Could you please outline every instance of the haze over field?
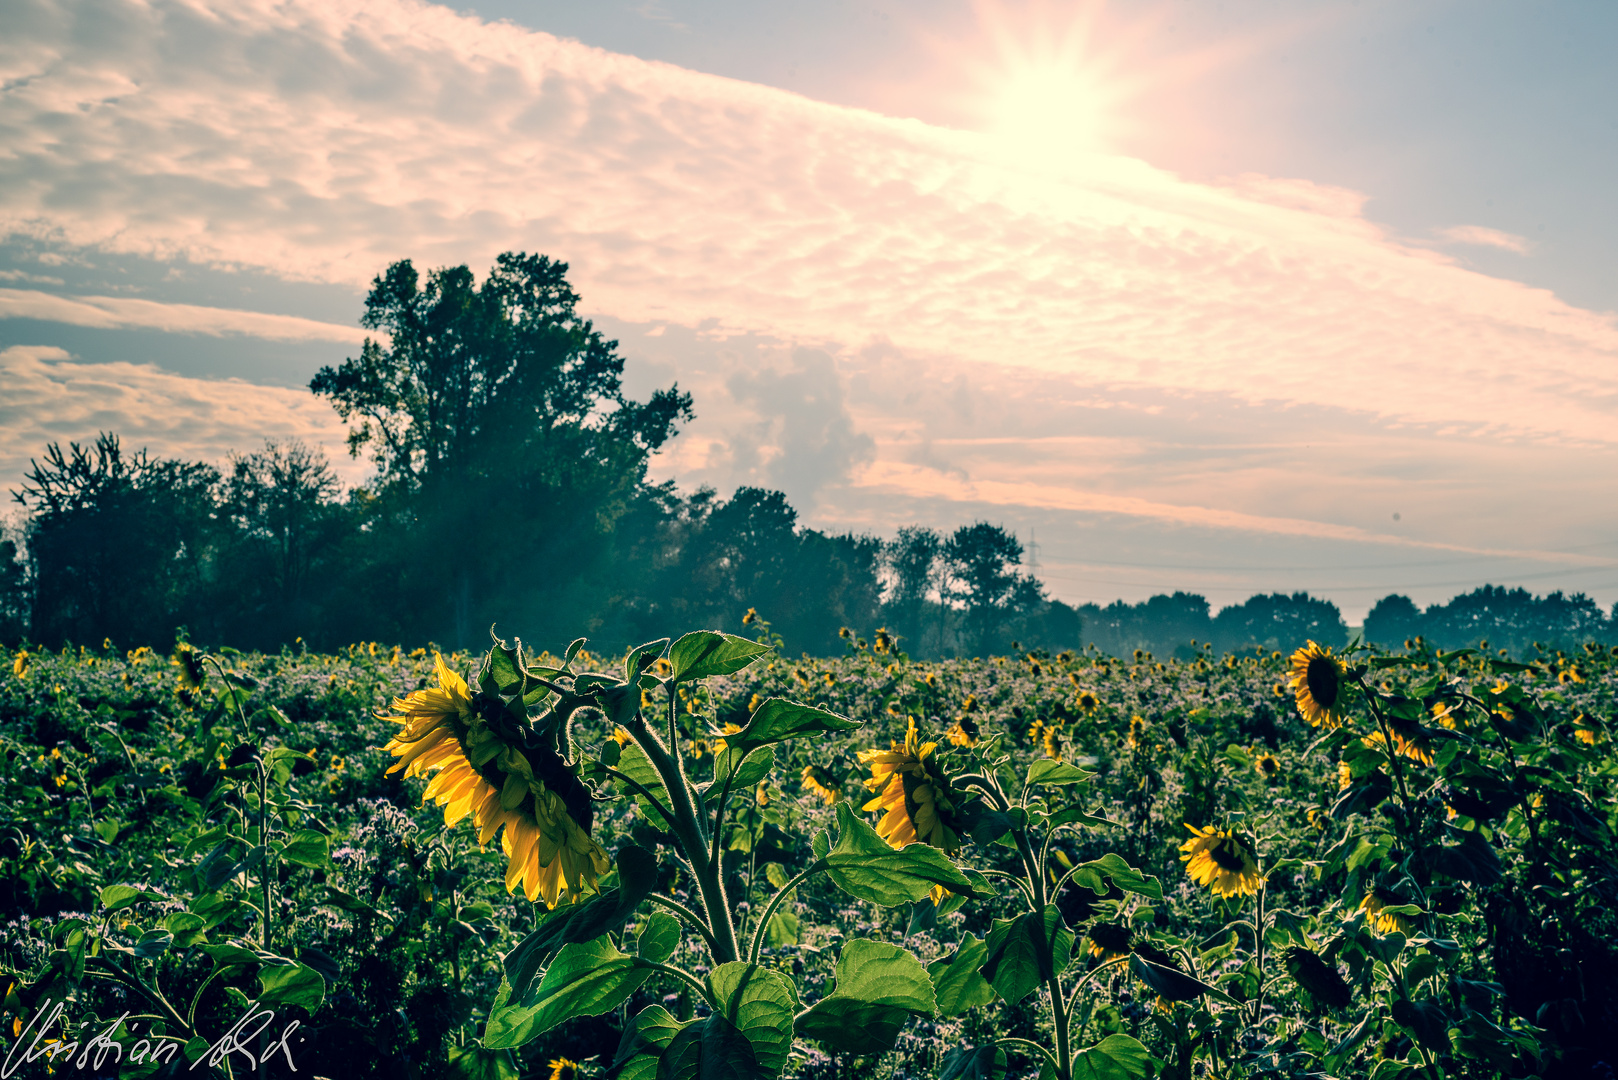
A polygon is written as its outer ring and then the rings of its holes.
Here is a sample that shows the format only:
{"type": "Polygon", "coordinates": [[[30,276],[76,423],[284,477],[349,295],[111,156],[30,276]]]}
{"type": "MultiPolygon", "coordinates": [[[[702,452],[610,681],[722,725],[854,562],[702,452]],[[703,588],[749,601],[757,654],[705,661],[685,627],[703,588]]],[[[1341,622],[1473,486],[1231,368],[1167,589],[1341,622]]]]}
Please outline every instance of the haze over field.
{"type": "Polygon", "coordinates": [[[884,533],[910,521],[947,527],[982,516],[1037,542],[1040,578],[1070,603],[1188,588],[1225,604],[1259,591],[1305,589],[1337,601],[1351,622],[1392,590],[1431,603],[1487,581],[1618,599],[1618,222],[1600,178],[1613,175],[1618,77],[1606,61],[1618,14],[1594,3],[1527,15],[1508,5],[1318,3],[1229,17],[1183,3],[1143,9],[828,4],[815,15],[734,11],[726,4],[496,6],[480,16],[409,0],[0,3],[0,486],[13,487],[44,445],[117,430],[129,445],[208,461],[289,434],[324,444],[355,481],[336,414],[304,389],[316,368],[358,353],[366,284],[393,259],[485,270],[501,250],[540,251],[567,262],[586,311],[622,346],[632,395],[678,380],[698,414],[654,466],[681,484],[780,488],[811,526],[884,533]]]}

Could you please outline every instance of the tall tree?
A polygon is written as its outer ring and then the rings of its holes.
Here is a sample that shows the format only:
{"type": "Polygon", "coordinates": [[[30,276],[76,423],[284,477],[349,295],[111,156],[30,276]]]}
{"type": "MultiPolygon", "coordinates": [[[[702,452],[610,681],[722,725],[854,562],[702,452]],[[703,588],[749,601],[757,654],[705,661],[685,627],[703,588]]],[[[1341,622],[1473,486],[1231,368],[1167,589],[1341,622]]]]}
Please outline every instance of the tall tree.
{"type": "Polygon", "coordinates": [[[48,445],[43,463],[35,459],[14,499],[30,510],[28,547],[35,590],[31,636],[44,643],[117,641],[166,645],[178,625],[206,613],[199,605],[219,536],[215,507],[219,475],[210,465],[150,459],[144,450],[126,457],[116,434],[102,433],[92,447],[48,445]]]}
{"type": "Polygon", "coordinates": [[[948,574],[946,587],[948,598],[963,609],[967,647],[981,654],[1000,644],[1001,632],[1010,617],[1034,607],[1043,599],[1043,589],[1033,578],[1018,572],[1023,548],[1017,538],[999,526],[979,522],[957,529],[943,545],[942,556],[948,574]]]}
{"type": "Polygon", "coordinates": [[[937,610],[942,614],[941,580],[944,539],[937,530],[918,525],[900,527],[895,538],[884,546],[883,555],[889,581],[886,600],[898,630],[919,645],[926,635],[925,617],[931,598],[937,597],[937,610]]]}
{"type": "Polygon", "coordinates": [[[579,582],[603,549],[600,539],[627,509],[644,481],[647,461],[692,415],[691,398],[672,386],[637,404],[622,392],[623,359],[612,342],[578,314],[579,297],[566,281],[567,265],[536,254],[504,253],[479,287],[467,266],[433,269],[423,282],[408,259],[392,265],[372,282],[362,325],[386,333],[386,340],[367,339],[359,357],[317,372],[310,389],[330,399],[350,427],[350,453],[369,450],[378,468],[377,491],[395,549],[385,560],[402,569],[403,603],[421,631],[448,632],[459,642],[470,639],[474,606],[481,620],[554,610],[537,595],[579,582]],[[548,570],[549,582],[514,582],[516,568],[548,570]]]}
{"type": "Polygon", "coordinates": [[[227,575],[240,598],[238,625],[229,628],[233,639],[268,646],[299,635],[312,636],[318,632],[322,616],[310,585],[318,569],[338,551],[353,524],[340,498],[341,485],[324,453],[297,440],[266,440],[264,450],[231,456],[231,468],[223,484],[221,514],[233,528],[227,575]]]}

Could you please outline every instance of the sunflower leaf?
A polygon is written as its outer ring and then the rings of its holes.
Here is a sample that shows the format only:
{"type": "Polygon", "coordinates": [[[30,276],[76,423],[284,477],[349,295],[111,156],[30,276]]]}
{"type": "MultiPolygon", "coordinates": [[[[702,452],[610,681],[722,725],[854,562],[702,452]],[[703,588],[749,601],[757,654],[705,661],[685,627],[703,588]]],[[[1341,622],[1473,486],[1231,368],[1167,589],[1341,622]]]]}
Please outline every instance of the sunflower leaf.
{"type": "Polygon", "coordinates": [[[513,989],[513,999],[520,1000],[526,995],[539,970],[558,949],[568,945],[590,942],[622,927],[656,885],[656,857],[641,847],[630,845],[619,850],[616,863],[619,885],[581,903],[558,909],[546,916],[503,961],[506,977],[513,989]]]}
{"type": "Polygon", "coordinates": [[[952,955],[935,961],[927,967],[933,984],[937,1008],[940,1015],[946,1017],[958,1015],[971,1008],[987,1004],[994,999],[995,992],[979,971],[987,958],[987,945],[973,934],[966,934],[952,955]]]}
{"type": "Polygon", "coordinates": [[[1121,890],[1161,901],[1163,895],[1161,885],[1155,877],[1144,874],[1132,867],[1120,856],[1114,853],[1107,853],[1100,858],[1082,863],[1073,874],[1073,880],[1100,895],[1108,892],[1105,881],[1109,880],[1121,890]]]}
{"type": "Polygon", "coordinates": [[[931,1016],[937,1010],[933,987],[924,968],[912,953],[899,947],[864,939],[846,941],[837,961],[835,990],[797,1017],[794,1026],[797,1034],[838,1050],[859,1054],[883,1053],[894,1048],[901,1027],[912,1015],[931,1016]]]}
{"type": "Polygon", "coordinates": [[[704,787],[705,798],[710,802],[718,799],[726,784],[728,777],[731,792],[742,790],[764,779],[774,767],[774,749],[770,746],[764,746],[747,753],[740,747],[731,747],[727,736],[727,746],[715,759],[714,781],[704,787]]]}
{"type": "Polygon", "coordinates": [[[769,647],[739,636],[704,630],[688,633],[676,641],[669,649],[669,661],[672,667],[672,682],[677,684],[717,675],[729,675],[741,670],[769,651],[769,647]]]}
{"type": "Polygon", "coordinates": [[[312,967],[298,963],[284,965],[264,966],[259,973],[260,992],[257,999],[261,1005],[272,1006],[287,1004],[298,1005],[313,1013],[319,1008],[325,997],[326,985],[324,977],[312,967]]]}
{"type": "Polygon", "coordinates": [[[615,948],[604,935],[592,941],[565,945],[545,972],[538,985],[525,994],[514,991],[507,1003],[492,1010],[482,1044],[491,1048],[516,1048],[572,1017],[600,1015],[617,1007],[648,979],[654,969],[615,948]]]}
{"type": "Polygon", "coordinates": [[[1004,1049],[994,1045],[973,1047],[961,1046],[951,1051],[942,1061],[937,1080],[1003,1080],[1007,1072],[1007,1061],[1004,1049]]]}
{"type": "Polygon", "coordinates": [[[969,896],[977,894],[973,883],[940,850],[918,842],[897,850],[888,845],[870,825],[855,816],[845,801],[837,805],[839,840],[825,858],[829,875],[838,887],[855,897],[889,907],[921,899],[937,884],[955,893],[969,896]]]}
{"type": "Polygon", "coordinates": [[[828,711],[781,698],[769,698],[761,704],[740,732],[726,737],[727,747],[736,747],[745,753],[763,745],[822,733],[850,731],[862,726],[859,722],[828,711]]]}
{"type": "Polygon", "coordinates": [[[643,1009],[625,1027],[619,1045],[611,1063],[612,1069],[631,1063],[619,1076],[639,1076],[644,1073],[631,1059],[648,1062],[652,1068],[643,1075],[655,1077],[657,1060],[681,1031],[696,1021],[680,1022],[661,1005],[652,1005],[643,1009]]]}
{"type": "Polygon", "coordinates": [[[1028,769],[1026,783],[1031,786],[1036,785],[1067,785],[1087,782],[1096,775],[1066,762],[1045,758],[1033,762],[1028,769]]]}
{"type": "Polygon", "coordinates": [[[741,1076],[779,1076],[785,1064],[791,1047],[793,1018],[799,1004],[795,985],[779,972],[744,962],[732,962],[721,965],[708,976],[707,983],[718,1010],[708,1018],[720,1017],[744,1037],[757,1064],[757,1072],[742,1072],[741,1076]]]}
{"type": "Polygon", "coordinates": [[[1067,967],[1075,939],[1073,932],[1067,929],[1058,909],[1048,904],[1041,912],[1029,912],[1011,920],[995,920],[986,941],[986,954],[980,973],[1008,1004],[1015,1004],[1042,983],[1052,978],[1067,967]]]}
{"type": "Polygon", "coordinates": [[[1075,1056],[1072,1073],[1074,1080],[1137,1080],[1148,1075],[1151,1070],[1151,1055],[1143,1044],[1133,1037],[1122,1034],[1112,1034],[1094,1046],[1079,1051],[1075,1056]]]}

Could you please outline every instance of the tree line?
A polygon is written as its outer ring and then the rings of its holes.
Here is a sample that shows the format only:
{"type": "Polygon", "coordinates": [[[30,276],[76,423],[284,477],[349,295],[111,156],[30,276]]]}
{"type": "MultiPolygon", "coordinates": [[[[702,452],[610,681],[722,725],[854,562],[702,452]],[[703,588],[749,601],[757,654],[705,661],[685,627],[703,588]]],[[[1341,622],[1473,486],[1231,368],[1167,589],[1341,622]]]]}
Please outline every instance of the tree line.
{"type": "MultiPolygon", "coordinates": [[[[565,262],[507,252],[480,284],[465,265],[419,273],[407,259],[391,265],[372,282],[361,323],[372,332],[358,356],[320,370],[309,385],[349,424],[348,449],[375,466],[368,482],[345,491],[325,455],[293,440],[230,456],[226,466],[151,457],[105,432],[92,444],[48,445],[12,496],[24,508],[21,528],[0,542],[0,640],[166,647],[181,631],[198,640],[269,650],[300,639],[315,649],[368,640],[474,645],[493,623],[551,645],[584,632],[603,645],[626,645],[694,625],[739,631],[744,612],[754,607],[796,653],[839,649],[841,628],[888,628],[913,655],[941,656],[1095,644],[1118,655],[1140,647],[1167,655],[1195,640],[1230,649],[1343,639],[1348,632],[1335,605],[1303,594],[1258,596],[1213,615],[1205,598],[1185,593],[1076,609],[1055,599],[1022,565],[1022,544],[1001,526],[979,521],[948,532],[910,525],[891,539],[805,528],[781,492],[742,486],[727,499],[707,487],[692,493],[648,480],[648,462],[694,415],[694,401],[675,384],[637,402],[624,396],[619,348],[580,316],[565,262]]],[[[1366,625],[1439,633],[1483,628],[1489,612],[1521,609],[1515,594],[1436,617],[1382,601],[1366,625]]],[[[1557,602],[1594,633],[1610,625],[1585,597],[1557,602]]]]}

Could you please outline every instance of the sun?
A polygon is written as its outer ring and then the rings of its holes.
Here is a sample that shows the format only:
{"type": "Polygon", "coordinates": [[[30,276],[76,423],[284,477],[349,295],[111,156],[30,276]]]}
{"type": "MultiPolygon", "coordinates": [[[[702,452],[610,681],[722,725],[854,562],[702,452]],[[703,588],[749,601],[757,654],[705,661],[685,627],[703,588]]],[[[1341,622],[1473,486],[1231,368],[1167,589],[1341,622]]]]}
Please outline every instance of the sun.
{"type": "Polygon", "coordinates": [[[1064,157],[1076,152],[1089,152],[1102,148],[1104,92],[1077,65],[1052,62],[1031,65],[1007,74],[991,105],[991,131],[1020,151],[1037,156],[1064,157]]]}

